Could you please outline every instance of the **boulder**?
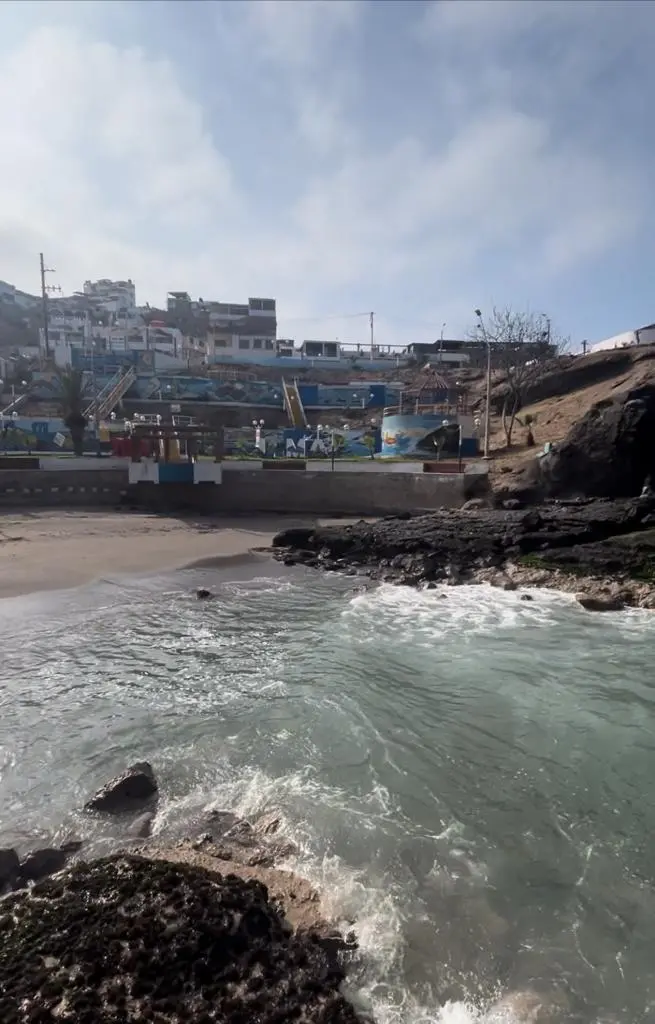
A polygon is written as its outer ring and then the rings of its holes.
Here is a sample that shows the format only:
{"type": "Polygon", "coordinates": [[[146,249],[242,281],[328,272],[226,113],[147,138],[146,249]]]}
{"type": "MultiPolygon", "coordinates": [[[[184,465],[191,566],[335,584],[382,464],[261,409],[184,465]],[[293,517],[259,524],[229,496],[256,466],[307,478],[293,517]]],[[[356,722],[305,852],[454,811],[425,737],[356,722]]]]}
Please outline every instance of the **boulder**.
{"type": "Polygon", "coordinates": [[[621,498],[640,495],[648,478],[655,476],[655,446],[651,443],[655,433],[655,385],[645,385],[595,404],[571,429],[565,440],[552,452],[537,460],[544,494],[551,497],[577,496],[621,498]]]}
{"type": "Polygon", "coordinates": [[[131,766],[124,772],[106,784],[85,804],[85,810],[111,814],[120,814],[132,812],[149,804],[155,799],[158,791],[158,785],[151,765],[147,762],[140,762],[131,766]]]}
{"type": "Polygon", "coordinates": [[[310,527],[295,527],[279,532],[273,539],[272,543],[273,547],[285,547],[311,549],[312,547],[311,540],[315,531],[310,527]]]}
{"type": "Polygon", "coordinates": [[[16,852],[13,848],[0,848],[0,894],[6,890],[15,888],[15,883],[20,879],[20,863],[19,858],[16,852]]]}
{"type": "Polygon", "coordinates": [[[620,595],[602,594],[576,594],[576,601],[587,611],[602,612],[609,612],[620,611],[626,607],[625,599],[620,595]]]}
{"type": "Polygon", "coordinates": [[[196,596],[198,600],[206,600],[211,599],[215,596],[211,590],[204,588],[198,588],[196,591],[196,596]]]}
{"type": "Polygon", "coordinates": [[[56,848],[42,848],[34,851],[27,855],[20,865],[20,871],[22,878],[26,881],[35,881],[61,871],[65,867],[67,860],[67,855],[64,850],[56,848]]]}

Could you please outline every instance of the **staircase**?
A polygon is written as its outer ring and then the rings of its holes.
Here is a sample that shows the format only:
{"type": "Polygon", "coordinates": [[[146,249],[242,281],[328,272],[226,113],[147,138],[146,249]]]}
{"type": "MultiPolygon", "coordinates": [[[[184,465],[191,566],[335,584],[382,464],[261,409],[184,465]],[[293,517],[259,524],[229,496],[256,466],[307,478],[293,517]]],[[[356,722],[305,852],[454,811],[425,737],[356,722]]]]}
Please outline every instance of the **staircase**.
{"type": "Polygon", "coordinates": [[[284,399],[285,406],[291,425],[296,428],[303,429],[308,426],[307,418],[305,412],[300,396],[299,390],[296,382],[289,384],[283,379],[282,383],[283,387],[284,399]]]}
{"type": "Polygon", "coordinates": [[[84,411],[84,415],[89,419],[105,420],[136,380],[136,372],[132,366],[126,369],[120,369],[108,382],[84,411]]]}
{"type": "Polygon", "coordinates": [[[4,409],[0,410],[0,417],[11,417],[13,413],[18,411],[18,410],[26,401],[28,397],[28,393],[23,393],[23,394],[16,396],[8,406],[4,409]]]}

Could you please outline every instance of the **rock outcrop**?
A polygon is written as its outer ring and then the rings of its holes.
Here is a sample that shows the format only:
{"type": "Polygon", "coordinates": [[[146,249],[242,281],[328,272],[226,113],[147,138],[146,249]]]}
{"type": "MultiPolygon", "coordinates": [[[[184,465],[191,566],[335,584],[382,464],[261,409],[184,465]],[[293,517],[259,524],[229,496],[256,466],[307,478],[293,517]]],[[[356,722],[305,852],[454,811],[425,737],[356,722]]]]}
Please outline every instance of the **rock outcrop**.
{"type": "Polygon", "coordinates": [[[497,570],[493,581],[512,590],[513,580],[500,574],[510,562],[519,562],[544,571],[565,570],[580,576],[609,577],[618,575],[645,580],[655,568],[655,500],[627,499],[619,501],[596,501],[544,504],[535,508],[444,510],[407,519],[388,519],[345,526],[318,527],[304,531],[283,531],[274,539],[275,556],[287,564],[300,564],[351,573],[361,573],[380,580],[414,584],[435,582],[454,583],[478,581],[482,570],[497,570]]]}
{"type": "Polygon", "coordinates": [[[538,460],[541,486],[544,495],[552,497],[569,497],[573,496],[621,498],[639,495],[647,479],[655,475],[655,386],[649,385],[626,392],[613,399],[597,403],[573,426],[565,440],[552,452],[538,460]]]}
{"type": "Polygon", "coordinates": [[[143,810],[153,803],[157,796],[158,786],[152,767],[148,762],[140,762],[135,764],[101,788],[85,805],[85,810],[108,814],[123,814],[136,813],[143,810]]]}
{"type": "Polygon", "coordinates": [[[209,872],[197,866],[120,855],[77,866],[24,892],[11,894],[0,905],[0,1018],[4,1024],[54,1020],[91,1024],[146,1021],[248,1024],[296,1020],[338,1024],[355,1024],[358,1017],[340,991],[345,972],[313,936],[294,932],[262,883],[209,872]]]}

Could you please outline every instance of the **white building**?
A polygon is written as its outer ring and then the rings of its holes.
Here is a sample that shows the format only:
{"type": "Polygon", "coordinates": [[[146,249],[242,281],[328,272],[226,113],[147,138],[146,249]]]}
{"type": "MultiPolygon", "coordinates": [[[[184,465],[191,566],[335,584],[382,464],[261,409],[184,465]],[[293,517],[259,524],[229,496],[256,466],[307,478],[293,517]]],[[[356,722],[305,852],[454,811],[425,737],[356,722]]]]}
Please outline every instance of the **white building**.
{"type": "Polygon", "coordinates": [[[647,345],[655,343],[655,324],[651,324],[634,330],[627,331],[590,346],[589,352],[597,352],[606,351],[640,345],[647,345]]]}
{"type": "Polygon", "coordinates": [[[90,303],[106,312],[113,313],[130,313],[136,310],[135,286],[132,280],[113,281],[109,279],[101,279],[95,282],[85,281],[83,287],[83,294],[90,303]]]}

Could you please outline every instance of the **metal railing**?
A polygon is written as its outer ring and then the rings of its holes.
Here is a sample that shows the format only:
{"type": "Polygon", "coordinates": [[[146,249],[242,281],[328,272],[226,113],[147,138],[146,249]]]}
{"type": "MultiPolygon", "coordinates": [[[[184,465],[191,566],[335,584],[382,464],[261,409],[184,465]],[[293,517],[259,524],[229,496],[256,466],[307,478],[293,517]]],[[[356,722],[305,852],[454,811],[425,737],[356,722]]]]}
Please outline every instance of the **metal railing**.
{"type": "Polygon", "coordinates": [[[282,383],[285,406],[288,415],[292,426],[300,428],[307,426],[307,419],[297,384],[294,382],[291,386],[283,379],[282,383]]]}
{"type": "Polygon", "coordinates": [[[125,370],[121,369],[115,374],[89,405],[84,413],[87,419],[94,418],[98,420],[106,418],[136,380],[136,372],[132,366],[125,370]]]}
{"type": "Polygon", "coordinates": [[[385,407],[383,411],[383,416],[408,415],[441,416],[445,418],[449,417],[454,419],[460,416],[469,414],[468,403],[464,401],[456,402],[428,403],[421,403],[409,397],[403,397],[398,404],[385,407]]]}

